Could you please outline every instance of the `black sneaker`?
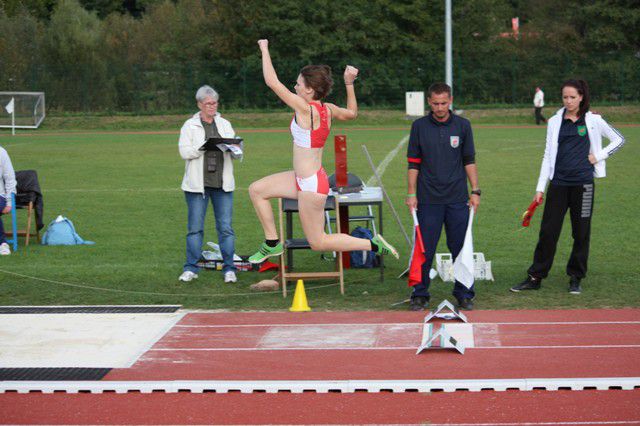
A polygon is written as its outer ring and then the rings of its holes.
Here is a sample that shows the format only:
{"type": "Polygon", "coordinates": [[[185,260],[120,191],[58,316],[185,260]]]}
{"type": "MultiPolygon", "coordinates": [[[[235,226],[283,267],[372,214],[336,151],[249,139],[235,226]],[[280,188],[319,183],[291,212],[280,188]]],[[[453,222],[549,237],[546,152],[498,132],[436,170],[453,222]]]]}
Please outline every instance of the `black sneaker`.
{"type": "Polygon", "coordinates": [[[466,310],[468,311],[473,310],[474,305],[473,304],[473,299],[465,298],[463,299],[457,299],[458,301],[458,308],[462,310],[466,310]]]}
{"type": "Polygon", "coordinates": [[[571,277],[570,279],[569,288],[569,293],[572,294],[577,295],[581,294],[580,278],[575,277],[571,277]]]}
{"type": "Polygon", "coordinates": [[[426,309],[428,305],[429,301],[428,297],[421,296],[417,296],[415,297],[411,297],[409,306],[409,310],[414,311],[421,311],[426,309]]]}
{"type": "Polygon", "coordinates": [[[537,279],[528,275],[525,280],[519,284],[509,289],[513,292],[519,292],[523,290],[536,290],[540,289],[541,285],[541,279],[537,279]]]}

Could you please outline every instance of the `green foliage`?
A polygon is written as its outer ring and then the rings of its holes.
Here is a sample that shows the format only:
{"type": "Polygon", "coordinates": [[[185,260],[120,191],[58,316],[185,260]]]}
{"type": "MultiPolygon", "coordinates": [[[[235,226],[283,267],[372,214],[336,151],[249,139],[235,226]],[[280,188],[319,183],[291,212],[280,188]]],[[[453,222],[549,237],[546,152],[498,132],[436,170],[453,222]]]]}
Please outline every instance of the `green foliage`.
{"type": "Polygon", "coordinates": [[[599,52],[611,50],[637,50],[640,46],[640,35],[637,30],[640,25],[640,8],[637,0],[567,0],[561,3],[551,0],[539,0],[534,2],[528,1],[518,1],[514,9],[514,15],[520,15],[524,33],[538,33],[548,43],[552,44],[554,48],[570,52],[576,48],[586,48],[593,52],[599,52]]]}
{"type": "Polygon", "coordinates": [[[51,12],[56,4],[56,0],[0,0],[0,10],[3,10],[8,16],[12,17],[18,15],[22,15],[29,14],[35,17],[35,18],[45,20],[49,18],[51,12]]]}
{"type": "Polygon", "coordinates": [[[32,79],[31,68],[38,59],[40,54],[39,43],[43,30],[43,26],[23,8],[17,15],[8,16],[0,12],[0,59],[0,75],[3,90],[18,90],[28,85],[32,79]]]}
{"type": "Polygon", "coordinates": [[[120,13],[124,11],[124,5],[122,0],[81,0],[82,6],[87,10],[95,12],[100,18],[104,18],[111,13],[116,12],[120,13]]]}
{"type": "Polygon", "coordinates": [[[48,98],[51,106],[63,105],[67,108],[83,110],[95,109],[111,104],[111,86],[107,73],[106,63],[101,58],[103,23],[95,14],[84,9],[77,0],[60,0],[52,14],[50,22],[44,33],[44,39],[42,43],[41,74],[46,92],[53,92],[54,96],[48,98]]]}
{"type": "MultiPolygon", "coordinates": [[[[327,63],[337,76],[332,101],[342,102],[345,96],[340,74],[347,63],[362,69],[356,92],[362,106],[402,106],[405,91],[424,90],[433,82],[444,79],[444,1],[426,2],[415,0],[355,0],[348,2],[281,0],[273,3],[254,0],[49,0],[0,0],[0,54],[0,71],[6,88],[17,90],[45,90],[48,107],[63,111],[119,111],[158,112],[182,111],[193,106],[193,93],[201,84],[212,84],[220,91],[227,105],[244,108],[268,108],[282,105],[263,84],[257,39],[268,37],[279,78],[288,85],[294,81],[300,68],[308,63],[327,63]]],[[[453,2],[454,88],[457,106],[485,103],[531,103],[533,87],[543,85],[551,101],[559,101],[556,89],[565,78],[581,77],[589,81],[595,99],[616,102],[640,100],[640,65],[638,25],[640,12],[635,0],[550,1],[458,0],[453,2]],[[514,38],[510,31],[510,18],[521,17],[520,38],[514,38]]]]}

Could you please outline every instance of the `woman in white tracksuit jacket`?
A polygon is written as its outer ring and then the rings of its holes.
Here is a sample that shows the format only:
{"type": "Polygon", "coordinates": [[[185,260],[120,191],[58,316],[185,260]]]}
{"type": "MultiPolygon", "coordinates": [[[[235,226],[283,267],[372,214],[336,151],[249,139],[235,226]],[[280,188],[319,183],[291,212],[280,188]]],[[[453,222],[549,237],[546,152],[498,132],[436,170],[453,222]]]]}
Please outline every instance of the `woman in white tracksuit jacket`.
{"type": "Polygon", "coordinates": [[[183,273],[179,276],[180,281],[189,282],[198,277],[199,268],[197,264],[200,258],[204,234],[204,225],[208,202],[211,202],[214,212],[219,244],[223,260],[222,270],[225,282],[236,282],[234,259],[235,243],[235,234],[232,226],[234,179],[232,158],[229,152],[200,150],[202,146],[210,137],[235,138],[235,133],[229,121],[221,117],[218,111],[219,95],[212,87],[204,85],[196,93],[197,104],[200,111],[187,120],[181,128],[179,142],[179,154],[185,161],[185,170],[181,187],[184,192],[188,211],[188,227],[186,239],[186,261],[183,267],[183,273]]]}
{"type": "Polygon", "coordinates": [[[606,176],[605,160],[623,146],[625,140],[623,136],[600,116],[589,111],[589,91],[587,83],[582,80],[568,80],[562,86],[562,96],[564,107],[548,120],[545,150],[534,200],[541,205],[546,188],[547,193],[538,242],[534,254],[534,260],[528,271],[528,276],[523,282],[511,288],[515,293],[524,290],[536,290],[540,288],[542,279],[546,278],[552,265],[565,214],[569,210],[571,218],[573,245],[566,272],[569,277],[569,293],[574,294],[581,294],[580,281],[586,276],[589,247],[591,218],[593,210],[594,188],[594,178],[601,178],[606,176]],[[610,143],[603,148],[602,137],[609,139],[610,143]]]}

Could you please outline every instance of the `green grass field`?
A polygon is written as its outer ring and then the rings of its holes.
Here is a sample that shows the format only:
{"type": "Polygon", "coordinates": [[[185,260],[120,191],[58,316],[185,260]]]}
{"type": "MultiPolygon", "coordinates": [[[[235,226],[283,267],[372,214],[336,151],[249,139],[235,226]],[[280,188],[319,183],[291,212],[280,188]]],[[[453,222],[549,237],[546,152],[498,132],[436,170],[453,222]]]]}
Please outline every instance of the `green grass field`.
{"type": "MultiPolygon", "coordinates": [[[[63,131],[67,132],[71,129],[82,130],[115,131],[147,130],[151,131],[164,130],[173,131],[180,128],[188,112],[181,114],[165,114],[143,115],[132,113],[105,113],[101,114],[91,113],[60,113],[54,112],[49,114],[41,127],[40,131],[63,131]]],[[[494,106],[468,107],[463,105],[464,116],[470,119],[473,124],[504,125],[533,125],[534,121],[532,107],[516,107],[502,108],[494,106]]],[[[283,108],[266,111],[241,110],[237,111],[224,111],[224,115],[238,128],[286,128],[291,120],[291,112],[284,106],[283,108]]],[[[370,109],[362,108],[356,121],[340,123],[347,128],[357,128],[369,126],[382,127],[408,127],[408,122],[403,110],[397,109],[370,109]]],[[[640,104],[628,104],[624,105],[599,105],[594,110],[606,117],[608,121],[620,124],[625,123],[637,123],[640,112],[640,104]]],[[[561,105],[546,105],[543,113],[547,117],[555,113],[561,105]]]]}
{"type": "MultiPolygon", "coordinates": [[[[0,146],[7,148],[16,169],[37,169],[45,198],[45,224],[61,214],[70,218],[83,238],[97,242],[95,246],[52,247],[32,245],[0,260],[0,305],[99,304],[180,304],[190,308],[246,310],[285,310],[292,302],[277,293],[251,293],[249,285],[273,275],[241,271],[237,285],[223,284],[221,272],[203,271],[197,281],[187,284],[176,281],[183,267],[186,224],[186,207],[180,187],[184,164],[177,153],[177,129],[175,134],[155,134],[70,132],[55,134],[42,131],[15,137],[0,133],[0,146]]],[[[640,305],[640,270],[637,259],[640,203],[637,199],[640,127],[620,127],[628,142],[620,152],[608,161],[608,178],[597,181],[591,243],[590,268],[581,296],[568,295],[564,270],[571,244],[570,225],[567,219],[553,268],[541,291],[515,295],[507,289],[524,278],[537,238],[541,213],[536,214],[530,229],[519,230],[519,218],[533,196],[543,149],[544,128],[492,128],[477,126],[475,132],[478,165],[483,196],[474,229],[475,251],[482,251],[492,263],[496,282],[477,282],[477,309],[525,308],[628,307],[640,305]]],[[[347,270],[345,297],[340,296],[338,287],[327,281],[305,282],[310,305],[316,310],[361,310],[406,309],[405,305],[391,308],[391,304],[409,297],[406,281],[394,278],[406,267],[409,250],[393,218],[385,205],[385,237],[400,247],[401,261],[386,260],[385,282],[379,282],[377,270],[347,270]]],[[[248,184],[263,175],[291,168],[291,144],[289,134],[236,130],[246,141],[246,155],[243,163],[236,163],[236,182],[234,224],[237,237],[236,249],[239,254],[252,254],[264,237],[247,195],[248,184]]],[[[372,174],[360,147],[365,144],[377,164],[408,134],[408,130],[397,130],[397,125],[387,130],[334,129],[333,135],[344,132],[348,138],[349,170],[367,180],[372,174]]],[[[404,147],[387,167],[383,181],[409,232],[411,219],[404,205],[406,164],[404,147]]],[[[331,269],[331,263],[321,260],[319,253],[297,252],[295,258],[300,269],[331,269]]],[[[436,279],[432,285],[433,301],[450,298],[451,285],[436,279]]],[[[205,241],[216,241],[212,212],[207,218],[205,241]]],[[[332,144],[325,153],[325,169],[334,170],[332,144]]],[[[446,251],[443,240],[438,251],[446,251]]],[[[6,228],[11,219],[4,217],[6,228]]]]}

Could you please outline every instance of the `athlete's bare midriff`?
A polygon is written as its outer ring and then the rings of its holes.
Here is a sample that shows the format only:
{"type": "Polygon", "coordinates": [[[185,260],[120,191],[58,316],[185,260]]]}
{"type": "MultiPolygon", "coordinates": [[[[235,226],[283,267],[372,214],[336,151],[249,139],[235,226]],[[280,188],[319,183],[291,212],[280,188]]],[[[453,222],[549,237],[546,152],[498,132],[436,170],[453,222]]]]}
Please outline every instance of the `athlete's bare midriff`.
{"type": "Polygon", "coordinates": [[[322,166],[322,160],[323,148],[303,148],[293,144],[293,168],[296,176],[303,178],[309,177],[317,173],[322,166]]]}

